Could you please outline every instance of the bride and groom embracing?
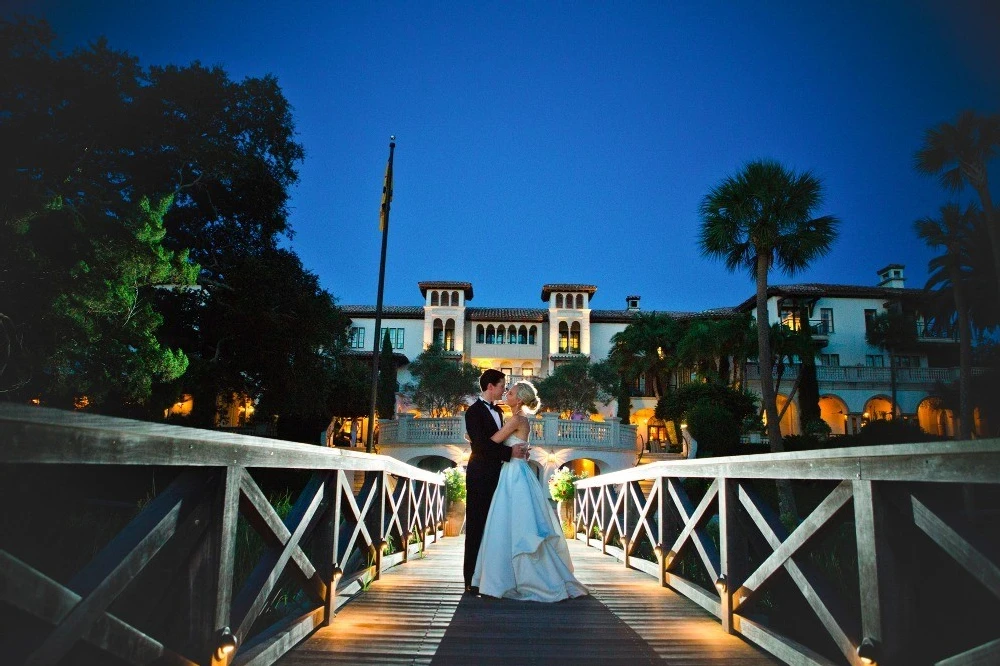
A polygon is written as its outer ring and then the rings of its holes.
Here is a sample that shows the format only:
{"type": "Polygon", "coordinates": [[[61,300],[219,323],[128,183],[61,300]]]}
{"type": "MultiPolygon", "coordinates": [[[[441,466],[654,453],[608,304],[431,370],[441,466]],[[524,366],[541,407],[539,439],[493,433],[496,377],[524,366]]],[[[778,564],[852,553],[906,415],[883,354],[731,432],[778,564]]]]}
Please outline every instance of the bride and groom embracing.
{"type": "Polygon", "coordinates": [[[567,545],[558,518],[528,461],[530,425],[525,415],[535,413],[541,405],[535,387],[527,381],[516,382],[505,392],[505,375],[494,369],[487,369],[480,378],[481,396],[466,410],[465,423],[472,450],[467,467],[466,535],[464,573],[466,592],[500,598],[549,602],[587,595],[587,589],[575,578],[567,545]],[[502,397],[514,415],[505,423],[500,409],[493,404],[502,397]]]}

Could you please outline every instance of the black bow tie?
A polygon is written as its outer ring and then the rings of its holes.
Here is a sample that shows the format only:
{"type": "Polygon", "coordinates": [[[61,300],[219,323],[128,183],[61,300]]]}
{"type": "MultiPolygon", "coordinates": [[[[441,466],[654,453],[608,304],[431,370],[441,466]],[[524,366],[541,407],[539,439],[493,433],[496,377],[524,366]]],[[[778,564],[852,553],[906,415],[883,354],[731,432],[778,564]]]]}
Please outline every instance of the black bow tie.
{"type": "Polygon", "coordinates": [[[488,408],[494,411],[496,411],[499,409],[494,405],[484,400],[484,404],[486,404],[488,408]]]}

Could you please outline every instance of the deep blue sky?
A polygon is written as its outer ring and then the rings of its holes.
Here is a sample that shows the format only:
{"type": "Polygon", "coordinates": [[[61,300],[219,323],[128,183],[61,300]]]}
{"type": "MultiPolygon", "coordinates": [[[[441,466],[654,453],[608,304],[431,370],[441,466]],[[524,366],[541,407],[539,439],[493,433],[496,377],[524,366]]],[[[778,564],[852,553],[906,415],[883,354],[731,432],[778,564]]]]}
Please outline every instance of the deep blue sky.
{"type": "Polygon", "coordinates": [[[711,187],[753,158],[771,157],[796,170],[811,169],[825,183],[826,199],[819,213],[837,215],[843,223],[834,251],[800,276],[771,275],[771,283],[816,282],[875,284],[875,270],[891,262],[907,264],[907,286],[922,287],[931,253],[911,232],[913,219],[936,212],[951,196],[911,166],[925,129],[969,109],[1000,112],[1000,2],[931,0],[755,2],[558,3],[298,2],[183,0],[164,2],[2,0],[6,11],[46,16],[68,49],[105,34],[113,47],[137,54],[144,65],[200,61],[225,67],[235,79],[274,73],[293,106],[297,132],[307,154],[292,196],[293,247],[341,304],[375,303],[380,238],[376,221],[390,133],[398,137],[384,302],[397,305],[420,303],[419,280],[465,280],[475,285],[473,305],[541,307],[540,285],[554,281],[597,284],[594,308],[621,309],[626,295],[639,294],[645,309],[695,310],[735,304],[752,295],[753,282],[698,254],[698,203],[711,187]]]}

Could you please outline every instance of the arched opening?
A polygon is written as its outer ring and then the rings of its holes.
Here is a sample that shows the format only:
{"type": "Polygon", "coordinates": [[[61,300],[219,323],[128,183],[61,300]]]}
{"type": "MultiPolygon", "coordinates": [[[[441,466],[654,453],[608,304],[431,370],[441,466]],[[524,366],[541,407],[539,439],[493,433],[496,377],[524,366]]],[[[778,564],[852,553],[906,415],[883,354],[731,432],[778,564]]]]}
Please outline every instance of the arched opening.
{"type": "Polygon", "coordinates": [[[520,371],[522,377],[526,378],[534,376],[534,369],[531,363],[524,363],[521,367],[520,371]]]}
{"type": "Polygon", "coordinates": [[[537,326],[531,326],[528,332],[528,344],[532,344],[532,345],[536,344],[537,338],[537,326]]]}
{"type": "Polygon", "coordinates": [[[439,306],[439,292],[432,290],[430,298],[430,306],[439,306]]]}
{"type": "Polygon", "coordinates": [[[600,462],[587,458],[577,458],[566,461],[560,468],[569,468],[575,474],[582,477],[584,474],[588,477],[593,477],[601,474],[600,462]]]}
{"type": "Polygon", "coordinates": [[[515,325],[510,325],[508,328],[508,342],[511,344],[517,344],[517,331],[515,325]]]}
{"type": "Polygon", "coordinates": [[[575,298],[575,307],[578,309],[583,309],[584,305],[584,299],[582,294],[577,294],[575,298]]]}
{"type": "Polygon", "coordinates": [[[569,329],[568,324],[564,321],[560,321],[558,327],[558,353],[568,353],[569,347],[569,329]]]}
{"type": "Polygon", "coordinates": [[[485,330],[482,324],[477,325],[476,332],[476,342],[482,345],[485,341],[485,330]]]}
{"type": "Polygon", "coordinates": [[[457,463],[446,457],[437,455],[429,455],[409,461],[409,464],[431,472],[440,472],[446,469],[456,467],[457,463]]]}
{"type": "Polygon", "coordinates": [[[518,330],[518,344],[527,344],[527,336],[528,335],[526,326],[521,325],[518,330]]]}
{"type": "Polygon", "coordinates": [[[433,337],[432,339],[435,344],[444,345],[444,328],[442,320],[436,318],[433,323],[433,337]]]}
{"type": "Polygon", "coordinates": [[[819,402],[820,414],[823,421],[825,421],[831,430],[831,436],[845,435],[847,431],[848,408],[845,402],[836,396],[828,395],[820,398],[819,402]]]}
{"type": "Polygon", "coordinates": [[[495,344],[495,330],[493,324],[487,326],[486,331],[486,335],[485,344],[495,344]]]}
{"type": "Polygon", "coordinates": [[[581,327],[579,322],[573,322],[570,328],[569,351],[571,353],[580,353],[580,343],[581,327]]]}
{"type": "Polygon", "coordinates": [[[454,343],[455,333],[455,322],[453,319],[449,319],[445,325],[444,342],[444,348],[448,351],[454,351],[455,347],[454,343]]]}
{"type": "Polygon", "coordinates": [[[496,338],[495,340],[497,344],[505,344],[506,340],[506,330],[503,325],[499,325],[496,329],[496,338]]]}
{"type": "Polygon", "coordinates": [[[890,420],[892,417],[891,400],[884,396],[875,396],[866,402],[863,415],[863,424],[875,420],[890,420]]]}
{"type": "Polygon", "coordinates": [[[442,292],[441,297],[441,306],[450,306],[450,296],[448,292],[442,292]]]}
{"type": "Polygon", "coordinates": [[[940,407],[940,400],[935,398],[926,398],[919,403],[917,410],[917,417],[920,428],[926,433],[946,437],[952,437],[955,433],[955,425],[953,411],[940,407]]]}
{"type": "Polygon", "coordinates": [[[557,308],[563,308],[564,304],[563,294],[557,294],[556,297],[555,303],[557,308]]]}
{"type": "Polygon", "coordinates": [[[455,291],[453,291],[451,297],[451,305],[456,307],[460,305],[459,298],[459,292],[455,291]]]}
{"type": "MultiPolygon", "coordinates": [[[[779,426],[782,436],[787,436],[793,434],[798,434],[798,410],[797,406],[793,401],[785,410],[785,406],[788,401],[788,397],[779,393],[776,397],[776,402],[777,410],[780,415],[783,409],[785,414],[780,418],[779,426]]],[[[766,412],[763,418],[766,424],[766,412]]]]}

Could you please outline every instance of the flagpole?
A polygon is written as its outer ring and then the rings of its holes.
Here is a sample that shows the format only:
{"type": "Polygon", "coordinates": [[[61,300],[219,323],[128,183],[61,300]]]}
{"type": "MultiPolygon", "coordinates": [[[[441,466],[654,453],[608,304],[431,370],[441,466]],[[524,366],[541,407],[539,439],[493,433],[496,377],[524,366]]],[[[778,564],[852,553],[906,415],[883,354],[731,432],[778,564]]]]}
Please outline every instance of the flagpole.
{"type": "Polygon", "coordinates": [[[366,443],[366,450],[370,454],[373,450],[380,353],[381,338],[380,331],[382,314],[384,281],[387,241],[389,226],[389,215],[392,196],[393,178],[393,162],[395,143],[395,136],[390,136],[389,155],[386,170],[380,214],[380,225],[382,233],[381,251],[377,297],[375,315],[371,386],[371,402],[366,443]]]}

